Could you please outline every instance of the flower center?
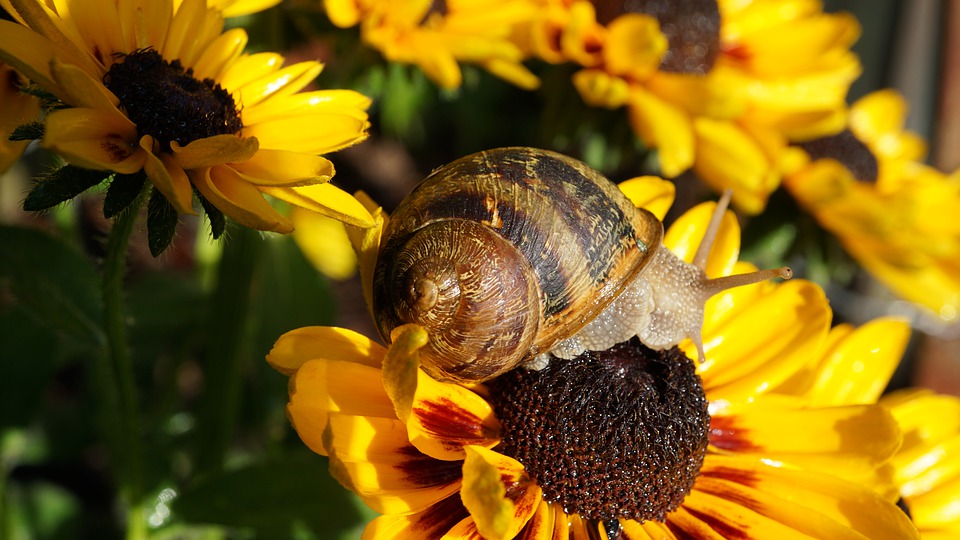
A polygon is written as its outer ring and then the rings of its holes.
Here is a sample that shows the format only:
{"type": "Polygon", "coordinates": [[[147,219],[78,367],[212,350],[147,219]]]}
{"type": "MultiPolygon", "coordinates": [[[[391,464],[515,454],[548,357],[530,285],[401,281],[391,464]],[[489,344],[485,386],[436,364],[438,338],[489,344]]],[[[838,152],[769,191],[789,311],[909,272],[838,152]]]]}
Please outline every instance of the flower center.
{"type": "Polygon", "coordinates": [[[658,21],[662,32],[668,40],[669,47],[661,62],[661,70],[671,72],[704,75],[710,71],[720,51],[720,15],[717,0],[686,0],[682,2],[671,0],[593,0],[596,10],[598,22],[605,25],[620,15],[627,13],[641,13],[655,17],[658,21]]]}
{"type": "Polygon", "coordinates": [[[858,181],[871,183],[876,182],[878,175],[878,163],[876,158],[864,142],[860,141],[850,130],[844,130],[838,134],[813,140],[798,145],[809,154],[811,160],[830,158],[838,161],[846,167],[858,181]]]}
{"type": "Polygon", "coordinates": [[[153,49],[142,49],[124,56],[122,61],[113,64],[104,78],[104,83],[119,99],[120,105],[130,119],[136,124],[139,135],[150,135],[167,146],[172,141],[185,145],[195,140],[221,134],[237,134],[242,128],[239,112],[232,96],[212,79],[199,80],[194,78],[192,69],[184,69],[178,60],[169,62],[153,49]]]}
{"type": "Polygon", "coordinates": [[[542,488],[544,500],[561,504],[565,512],[608,523],[619,518],[639,520],[661,520],[682,502],[697,478],[707,448],[709,424],[708,403],[693,364],[679,349],[652,351],[635,339],[601,352],[587,352],[571,360],[554,359],[541,371],[515,369],[490,383],[495,411],[503,426],[500,451],[517,459],[542,488]]]}

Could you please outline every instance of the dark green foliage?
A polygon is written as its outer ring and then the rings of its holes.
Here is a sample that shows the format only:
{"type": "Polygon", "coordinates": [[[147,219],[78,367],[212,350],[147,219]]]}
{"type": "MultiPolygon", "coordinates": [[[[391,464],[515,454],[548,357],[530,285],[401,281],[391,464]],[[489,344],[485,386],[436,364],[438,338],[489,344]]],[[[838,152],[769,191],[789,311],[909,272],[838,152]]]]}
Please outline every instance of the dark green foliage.
{"type": "Polygon", "coordinates": [[[113,178],[107,190],[103,206],[103,213],[106,218],[112,218],[129,206],[137,197],[141,191],[146,180],[146,174],[141,170],[133,174],[114,174],[113,178]]]}
{"type": "Polygon", "coordinates": [[[156,257],[168,247],[172,240],[178,223],[178,216],[177,212],[160,191],[153,189],[148,205],[147,223],[149,248],[152,255],[156,257]]]}
{"type": "Polygon", "coordinates": [[[196,193],[211,225],[212,236],[214,239],[218,239],[223,235],[226,226],[226,222],[224,214],[204,197],[198,193],[196,193]]]}
{"type": "Polygon", "coordinates": [[[50,173],[37,177],[35,185],[26,198],[23,205],[25,211],[38,211],[53,207],[78,195],[87,189],[101,182],[111,175],[112,171],[102,171],[86,169],[70,165],[66,165],[50,173]]]}
{"type": "Polygon", "coordinates": [[[42,122],[36,121],[18,125],[13,131],[9,137],[10,141],[35,140],[40,139],[44,136],[45,126],[42,122]]]}

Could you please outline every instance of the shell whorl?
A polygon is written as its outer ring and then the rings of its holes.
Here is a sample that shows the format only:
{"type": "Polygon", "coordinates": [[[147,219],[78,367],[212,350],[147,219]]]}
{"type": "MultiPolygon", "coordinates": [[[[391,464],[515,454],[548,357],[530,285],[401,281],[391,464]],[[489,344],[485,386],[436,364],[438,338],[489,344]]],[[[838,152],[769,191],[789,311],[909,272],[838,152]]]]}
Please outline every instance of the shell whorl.
{"type": "MultiPolygon", "coordinates": [[[[597,315],[650,260],[662,241],[662,225],[652,214],[635,208],[614,184],[581,162],[556,153],[528,148],[503,148],[466,156],[434,171],[395,209],[383,238],[374,277],[373,300],[378,329],[385,341],[394,327],[413,321],[427,326],[431,341],[421,352],[421,364],[436,377],[464,381],[482,381],[550,349],[557,342],[571,335],[597,315]],[[492,317],[474,310],[459,310],[468,319],[429,327],[438,318],[408,309],[415,304],[431,305],[433,292],[454,288],[439,270],[445,264],[433,259],[431,272],[387,271],[395,262],[406,259],[420,230],[448,238],[444,242],[462,244],[465,238],[484,238],[475,247],[520,255],[514,262],[470,248],[468,257],[493,274],[512,274],[515,270],[533,278],[528,280],[533,295],[511,292],[502,284],[480,295],[495,307],[492,317]],[[508,355],[506,347],[495,348],[491,338],[516,345],[516,351],[508,355]],[[507,316],[515,309],[531,313],[524,317],[507,316]],[[515,328],[522,318],[525,330],[515,328]],[[519,303],[533,301],[533,309],[519,303]],[[526,327],[536,328],[533,336],[526,327]]],[[[450,249],[432,240],[417,240],[420,260],[427,261],[450,249]]],[[[430,312],[452,312],[438,297],[430,312]]],[[[474,290],[465,284],[459,273],[460,307],[465,303],[464,290],[474,290]]]]}

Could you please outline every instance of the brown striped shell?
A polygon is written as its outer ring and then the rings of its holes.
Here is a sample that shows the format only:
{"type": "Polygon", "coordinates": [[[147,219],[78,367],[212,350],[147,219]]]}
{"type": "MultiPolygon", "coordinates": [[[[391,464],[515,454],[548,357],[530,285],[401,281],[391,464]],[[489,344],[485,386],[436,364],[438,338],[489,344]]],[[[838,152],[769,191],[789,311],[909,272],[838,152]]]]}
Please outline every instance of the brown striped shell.
{"type": "Polygon", "coordinates": [[[437,378],[467,382],[487,380],[537,356],[572,335],[599,314],[649,262],[662,243],[663,225],[650,212],[635,208],[613,183],[580,161],[552,152],[529,148],[502,148],[466,156],[434,171],[395,209],[383,237],[374,277],[373,302],[378,331],[386,341],[394,327],[415,322],[427,328],[430,342],[421,350],[421,363],[426,371],[437,378]]]}

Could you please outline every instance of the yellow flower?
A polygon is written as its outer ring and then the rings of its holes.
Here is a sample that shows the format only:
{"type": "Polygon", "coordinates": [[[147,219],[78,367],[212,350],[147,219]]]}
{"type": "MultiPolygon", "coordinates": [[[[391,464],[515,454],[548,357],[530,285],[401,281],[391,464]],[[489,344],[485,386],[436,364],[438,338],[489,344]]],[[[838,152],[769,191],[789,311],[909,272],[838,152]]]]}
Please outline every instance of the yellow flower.
{"type": "Polygon", "coordinates": [[[17,161],[29,142],[28,140],[10,141],[9,137],[17,127],[25,123],[38,120],[40,113],[40,106],[37,98],[21,92],[20,88],[26,82],[9,66],[0,60],[0,173],[4,172],[17,161]]]}
{"type": "MultiPolygon", "coordinates": [[[[279,4],[283,0],[209,0],[207,3],[208,7],[216,8],[222,11],[225,17],[232,17],[251,14],[259,12],[279,4]]],[[[175,0],[174,5],[178,7],[183,0],[175,0]]]]}
{"type": "Polygon", "coordinates": [[[47,114],[42,144],[79,168],[117,173],[116,178],[143,173],[179,214],[192,214],[194,188],[209,212],[215,208],[246,227],[288,233],[293,225],[264,199],[265,194],[359,226],[371,226],[371,215],[351,196],[328,183],[335,171],[329,160],[320,156],[366,139],[368,97],[346,90],[301,91],[322,71],[321,63],[303,62],[283,67],[283,57],[273,53],[243,53],[248,37],[242,29],[223,30],[223,14],[200,0],[137,1],[69,0],[51,5],[29,0],[0,0],[18,22],[0,21],[0,57],[67,106],[47,114]]]}
{"type": "Polygon", "coordinates": [[[657,150],[661,173],[671,178],[691,168],[715,190],[734,189],[734,203],[746,213],[759,213],[764,207],[769,194],[779,186],[781,170],[798,158],[787,142],[838,131],[843,126],[846,91],[861,69],[849,47],[859,34],[859,26],[850,15],[822,14],[820,3],[807,0],[761,0],[684,3],[643,3],[631,11],[611,8],[611,4],[575,0],[571,2],[548,2],[530,33],[530,49],[548,62],[573,61],[585,67],[572,80],[587,105],[611,108],[626,107],[633,130],[646,145],[657,150]]]}
{"type": "MultiPolygon", "coordinates": [[[[877,404],[827,408],[802,407],[799,400],[763,396],[801,370],[823,345],[832,315],[821,289],[800,279],[780,285],[765,283],[725,291],[709,301],[702,334],[707,361],[696,368],[680,348],[657,353],[632,342],[566,362],[554,359],[542,371],[515,370],[482,385],[465,386],[433,380],[420,369],[417,350],[427,342],[426,332],[415,324],[397,328],[388,349],[347,329],[304,327],[281,336],[267,358],[272,366],[291,377],[288,415],[305,445],[330,459],[331,474],[382,515],[367,526],[363,538],[603,538],[619,533],[626,538],[916,538],[916,531],[905,515],[879,493],[843,478],[866,478],[883,485],[873,474],[899,446],[899,430],[888,412],[877,404]]],[[[690,261],[714,209],[710,202],[687,213],[666,233],[664,244],[690,261]]],[[[737,261],[740,232],[733,214],[726,214],[707,264],[708,276],[728,275],[745,267],[737,261]]],[[[631,199],[663,217],[672,200],[672,190],[649,178],[626,183],[623,189],[631,199]]],[[[380,235],[377,227],[353,236],[359,248],[362,279],[368,280],[380,235]]],[[[686,355],[695,354],[691,343],[681,346],[686,355]]]]}
{"type": "Polygon", "coordinates": [[[904,444],[891,460],[895,470],[895,480],[900,489],[900,494],[924,540],[946,540],[960,537],[960,472],[957,467],[960,462],[960,397],[941,395],[922,389],[905,389],[884,396],[879,403],[889,408],[903,430],[904,444]]]}
{"type": "Polygon", "coordinates": [[[463,83],[459,62],[477,64],[493,74],[524,89],[535,89],[540,82],[522,63],[523,51],[509,39],[535,14],[535,3],[531,1],[488,0],[484,1],[447,0],[441,1],[422,0],[398,2],[387,0],[324,0],[324,6],[332,22],[341,27],[349,27],[360,23],[362,40],[380,51],[388,61],[415,64],[438,85],[444,88],[457,88],[463,83]]]}
{"type": "Polygon", "coordinates": [[[809,142],[802,145],[810,157],[809,162],[785,177],[785,186],[822,226],[837,237],[847,251],[867,270],[901,297],[924,306],[945,322],[957,320],[960,304],[960,222],[945,217],[960,213],[960,170],[948,176],[921,163],[926,150],[921,138],[902,130],[906,109],[905,101],[893,91],[879,91],[858,100],[850,109],[849,130],[837,136],[809,142]]]}

